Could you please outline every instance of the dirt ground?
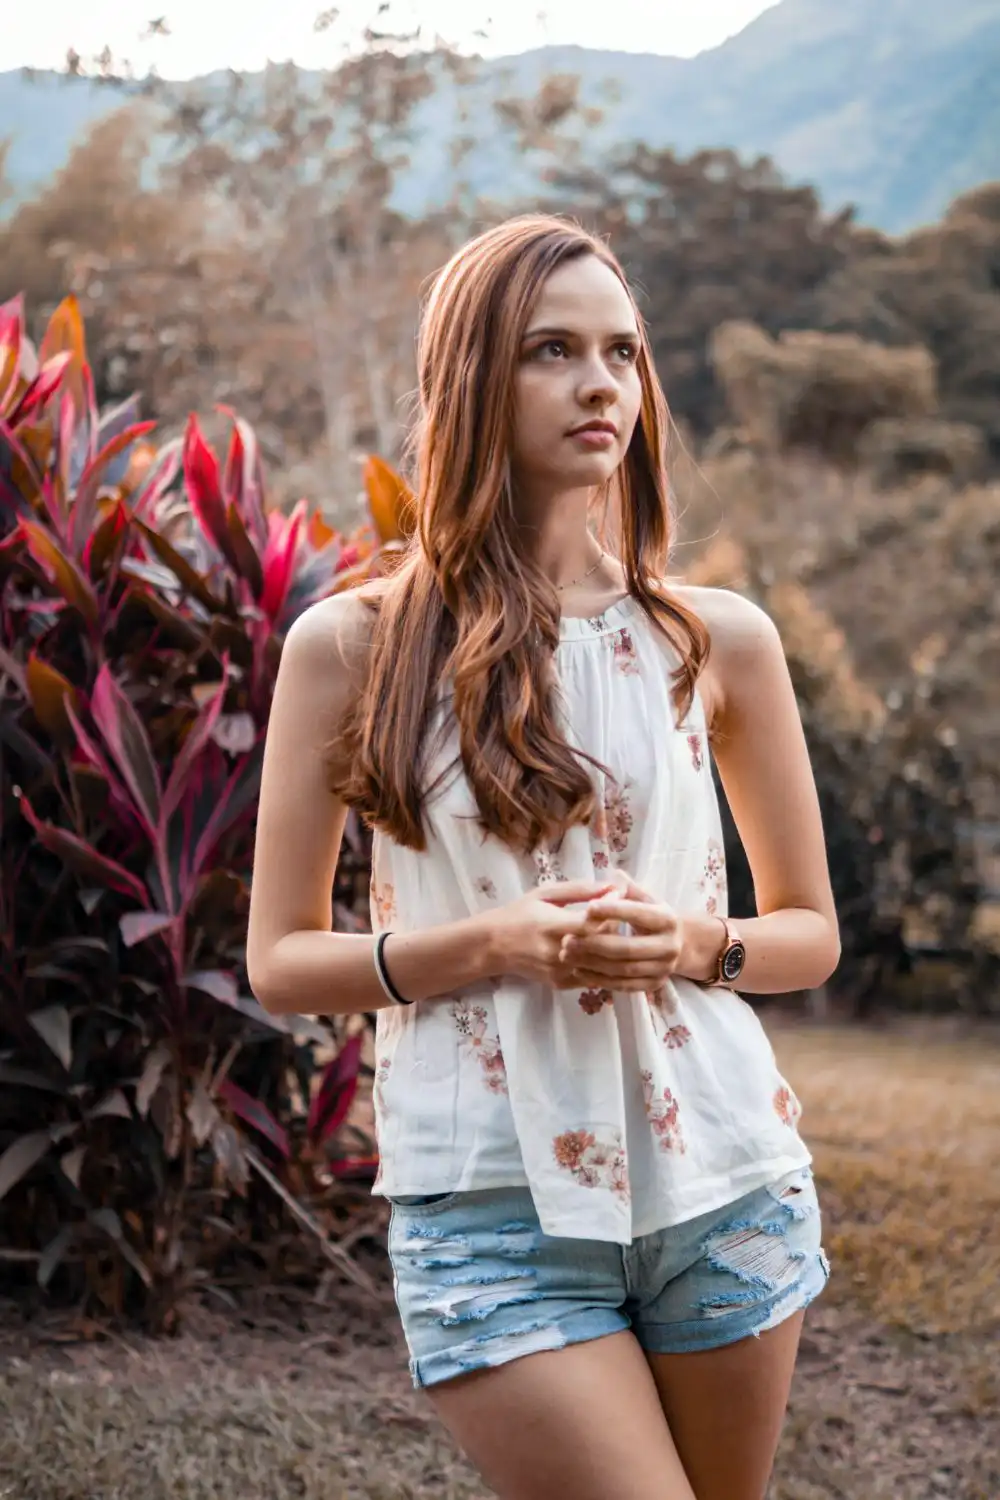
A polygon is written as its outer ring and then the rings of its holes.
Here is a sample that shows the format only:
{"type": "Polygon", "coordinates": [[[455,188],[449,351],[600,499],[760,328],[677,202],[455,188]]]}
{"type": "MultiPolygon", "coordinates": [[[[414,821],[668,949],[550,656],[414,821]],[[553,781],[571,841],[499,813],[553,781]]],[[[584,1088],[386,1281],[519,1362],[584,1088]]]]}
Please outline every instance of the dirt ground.
{"type": "MultiPolygon", "coordinates": [[[[780,1063],[805,1105],[803,1129],[815,1155],[834,1276],[824,1297],[810,1310],[769,1500],[1000,1500],[1000,1045],[993,1033],[959,1034],[941,1024],[864,1030],[768,1022],[780,1063]]],[[[456,1454],[422,1397],[410,1389],[387,1283],[376,1305],[345,1289],[323,1300],[277,1288],[248,1297],[239,1314],[192,1307],[181,1338],[156,1343],[53,1316],[26,1323],[13,1303],[0,1304],[0,1500],[367,1500],[487,1500],[489,1492],[456,1454]]]]}

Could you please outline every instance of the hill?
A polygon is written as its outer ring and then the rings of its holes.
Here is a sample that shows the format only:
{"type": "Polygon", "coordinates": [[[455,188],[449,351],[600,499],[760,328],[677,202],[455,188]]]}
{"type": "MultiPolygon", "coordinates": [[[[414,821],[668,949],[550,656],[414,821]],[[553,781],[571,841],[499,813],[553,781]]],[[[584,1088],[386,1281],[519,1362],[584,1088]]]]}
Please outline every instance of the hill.
{"type": "MultiPolygon", "coordinates": [[[[499,98],[532,93],[547,74],[570,73],[581,77],[583,100],[601,107],[604,117],[588,128],[581,144],[589,163],[635,140],[685,153],[712,146],[731,147],[745,155],[769,154],[789,179],[814,183],[830,211],[853,202],[861,221],[897,234],[937,219],[958,192],[1000,175],[1000,11],[995,0],[880,0],[783,0],[729,41],[692,59],[554,47],[475,64],[473,80],[463,90],[464,121],[454,84],[445,79],[418,112],[414,166],[400,186],[400,206],[419,210],[444,194],[449,142],[466,131],[474,141],[465,172],[477,190],[503,197],[532,189],[531,164],[498,144],[492,105],[499,98]]],[[[41,72],[30,79],[16,71],[0,73],[0,139],[12,137],[8,173],[17,195],[26,197],[64,163],[74,140],[120,104],[115,88],[41,72]]],[[[209,90],[222,84],[226,75],[215,74],[195,85],[209,90]]]]}

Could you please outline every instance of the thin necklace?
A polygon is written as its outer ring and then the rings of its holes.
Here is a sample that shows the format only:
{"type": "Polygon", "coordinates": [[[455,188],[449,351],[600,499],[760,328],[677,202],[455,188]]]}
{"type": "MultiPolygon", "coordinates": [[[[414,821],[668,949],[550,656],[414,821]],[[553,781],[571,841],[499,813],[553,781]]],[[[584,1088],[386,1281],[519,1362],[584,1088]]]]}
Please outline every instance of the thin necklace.
{"type": "Polygon", "coordinates": [[[558,592],[564,591],[581,583],[591,576],[601,564],[605,557],[605,551],[602,549],[598,558],[591,568],[577,578],[561,585],[556,586],[558,592]]]}

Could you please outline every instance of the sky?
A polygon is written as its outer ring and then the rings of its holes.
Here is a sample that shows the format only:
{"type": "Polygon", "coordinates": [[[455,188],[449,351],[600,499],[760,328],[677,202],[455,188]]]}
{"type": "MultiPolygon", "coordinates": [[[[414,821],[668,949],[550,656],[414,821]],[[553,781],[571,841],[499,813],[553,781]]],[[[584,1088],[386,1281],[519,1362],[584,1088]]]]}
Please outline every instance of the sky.
{"type": "MultiPolygon", "coordinates": [[[[109,46],[117,61],[128,58],[141,75],[153,65],[163,78],[185,78],[216,69],[258,70],[268,61],[293,61],[314,68],[334,65],[343,54],[344,38],[375,15],[379,0],[341,0],[339,23],[318,34],[314,24],[326,0],[87,0],[0,0],[0,71],[21,66],[60,67],[70,46],[87,59],[109,46]],[[151,20],[163,14],[171,35],[144,36],[151,20]]],[[[374,26],[399,31],[421,30],[421,42],[432,44],[436,34],[462,50],[502,56],[548,43],[691,57],[741,30],[776,0],[388,0],[374,26]]]]}

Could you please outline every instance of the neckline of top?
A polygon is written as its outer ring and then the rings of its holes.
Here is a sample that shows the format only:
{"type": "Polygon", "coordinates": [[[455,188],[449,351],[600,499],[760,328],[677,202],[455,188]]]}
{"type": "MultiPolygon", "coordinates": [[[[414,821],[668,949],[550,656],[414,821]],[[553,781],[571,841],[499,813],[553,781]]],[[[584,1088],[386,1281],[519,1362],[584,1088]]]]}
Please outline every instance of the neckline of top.
{"type": "Polygon", "coordinates": [[[628,623],[640,606],[632,595],[626,594],[614,602],[599,614],[588,616],[562,615],[560,621],[560,640],[588,641],[620,630],[628,623]]]}

